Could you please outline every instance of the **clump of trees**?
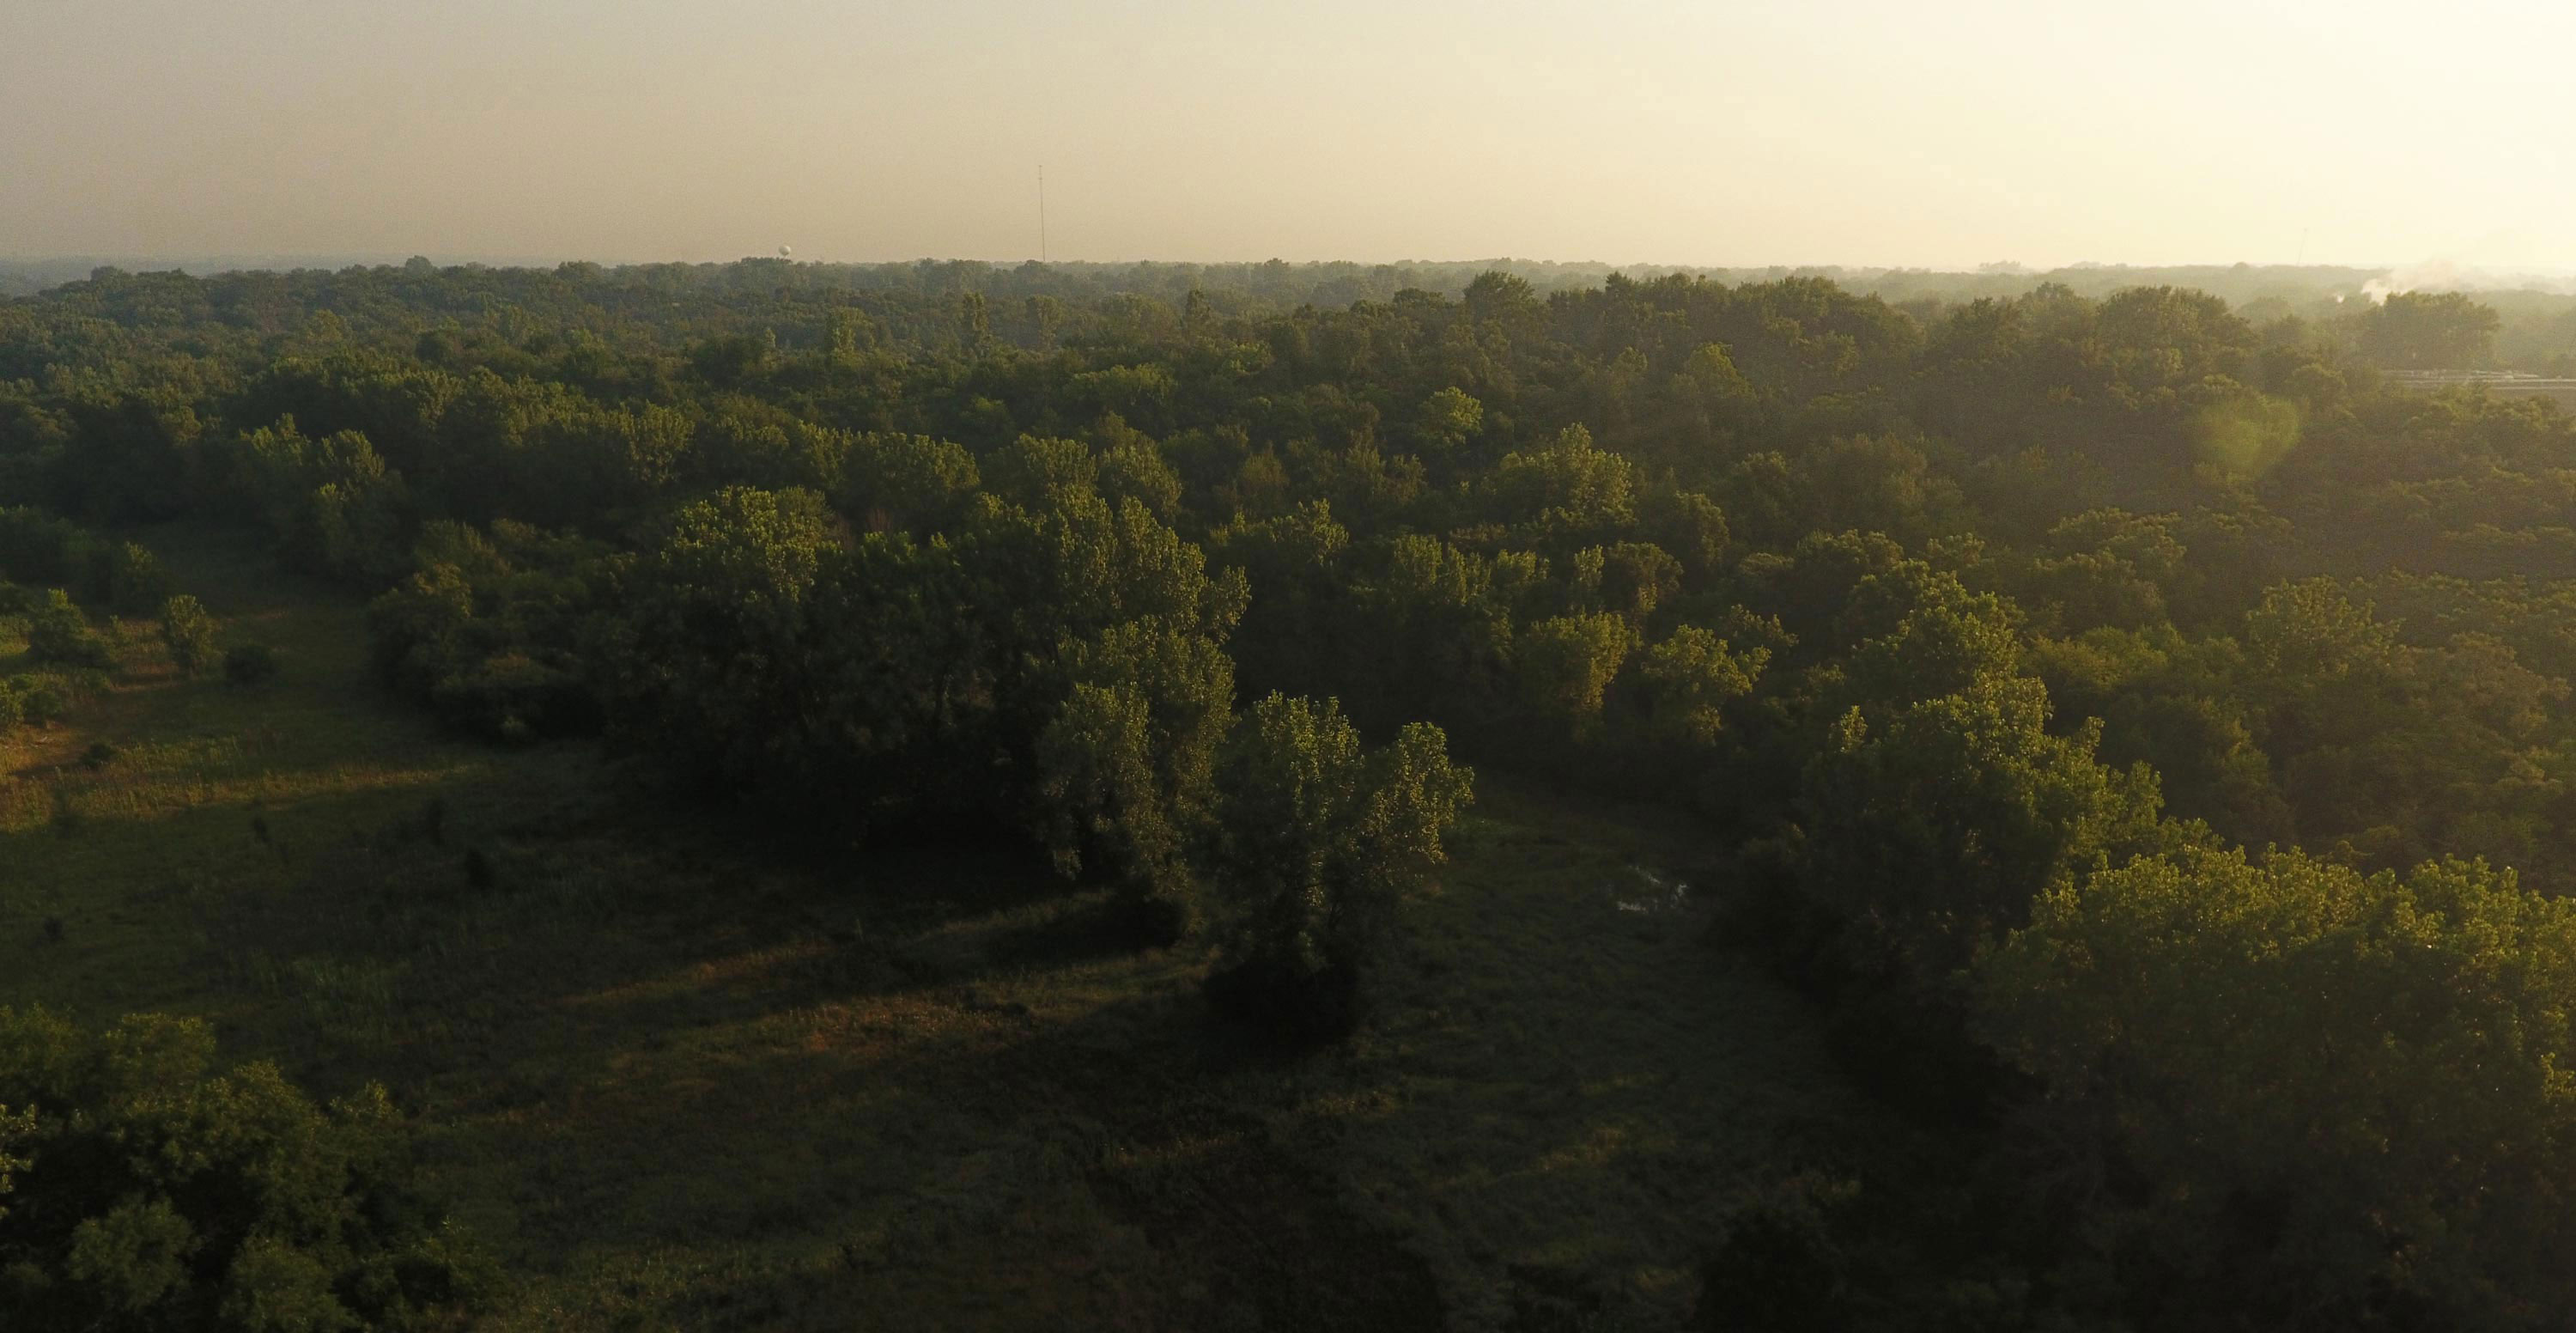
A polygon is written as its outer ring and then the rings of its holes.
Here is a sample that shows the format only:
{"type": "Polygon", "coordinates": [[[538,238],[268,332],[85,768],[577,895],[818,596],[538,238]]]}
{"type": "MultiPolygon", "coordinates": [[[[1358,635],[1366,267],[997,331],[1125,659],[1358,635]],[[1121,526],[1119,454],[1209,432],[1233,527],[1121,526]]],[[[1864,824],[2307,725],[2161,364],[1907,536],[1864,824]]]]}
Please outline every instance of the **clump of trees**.
{"type": "Polygon", "coordinates": [[[38,586],[60,588],[84,602],[128,613],[143,613],[155,608],[169,590],[169,580],[156,556],[138,544],[111,540],[30,505],[0,507],[0,579],[38,586]]]}
{"type": "Polygon", "coordinates": [[[1218,1007],[1290,1040],[1345,1036],[1361,1019],[1367,976],[1393,940],[1395,915],[1406,896],[1421,891],[1444,856],[1442,837],[1472,798],[1472,772],[1450,762],[1444,736],[1431,724],[1411,724],[1388,746],[1370,752],[1335,705],[1275,694],[1257,703],[1238,725],[1217,765],[1217,816],[1208,860],[1210,877],[1222,896],[1222,957],[1206,988],[1218,1007]]]}
{"type": "Polygon", "coordinates": [[[93,624],[82,600],[130,612],[156,607],[168,581],[156,558],[139,545],[110,540],[29,506],[0,507],[0,615],[24,636],[23,670],[0,678],[0,731],[15,725],[45,725],[62,716],[73,703],[94,693],[118,666],[116,640],[93,624]]]}
{"type": "Polygon", "coordinates": [[[97,1032],[41,1010],[0,1009],[0,1307],[30,1328],[278,1330],[439,1327],[471,1305],[488,1283],[487,1270],[410,1187],[398,1119],[377,1087],[320,1107],[264,1063],[219,1069],[211,1035],[201,1022],[142,1014],[97,1032]]]}
{"type": "Polygon", "coordinates": [[[513,742],[597,732],[603,719],[599,699],[585,671],[580,635],[600,601],[595,585],[609,573],[608,547],[578,538],[550,536],[524,525],[498,521],[488,533],[450,520],[426,524],[413,548],[414,571],[374,601],[369,614],[372,665],[384,684],[426,706],[459,730],[513,742]]]}
{"type": "Polygon", "coordinates": [[[2169,1327],[2242,1319],[2273,1326],[2547,1328],[2576,1303],[2576,1244],[2557,1223],[2576,1150],[2576,1095],[2564,1072],[2576,1049],[2576,904],[2535,895],[2484,862],[2441,861],[2371,876],[2290,850],[2259,857],[2202,847],[2132,862],[2050,891],[1977,976],[1984,1031],[2045,1090],[2021,1109],[2021,1128],[2049,1153],[2046,1202],[2121,1279],[2146,1324],[2169,1327]]]}
{"type": "Polygon", "coordinates": [[[2370,306],[2360,320],[2359,339],[2361,353],[2379,365],[2400,369],[2479,369],[2491,365],[2502,320],[2497,311],[2460,292],[2397,292],[2370,306]]]}
{"type": "Polygon", "coordinates": [[[963,816],[1027,828],[1065,873],[1110,885],[1142,936],[1169,944],[1219,920],[1275,1007],[1306,1012],[1305,1031],[1345,1032],[1392,906],[1436,860],[1440,836],[1464,804],[1468,775],[1449,764],[1438,727],[1409,727],[1391,747],[1363,759],[1357,732],[1333,705],[1275,696],[1239,718],[1225,637],[1242,614],[1246,586],[1238,571],[1207,572],[1203,556],[1131,494],[1112,509],[1086,467],[1084,450],[1024,440],[1016,458],[1072,460],[1018,488],[1026,504],[989,497],[925,546],[906,535],[840,533],[815,494],[734,488],[679,512],[658,544],[620,572],[629,614],[604,621],[601,665],[616,733],[690,777],[863,819],[963,816]]]}

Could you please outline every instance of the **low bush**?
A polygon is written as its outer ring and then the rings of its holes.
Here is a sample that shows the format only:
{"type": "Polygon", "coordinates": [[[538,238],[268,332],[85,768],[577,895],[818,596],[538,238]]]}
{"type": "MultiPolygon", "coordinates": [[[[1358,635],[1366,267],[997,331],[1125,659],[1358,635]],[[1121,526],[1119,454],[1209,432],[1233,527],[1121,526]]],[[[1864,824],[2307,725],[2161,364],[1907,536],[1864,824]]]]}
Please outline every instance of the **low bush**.
{"type": "Polygon", "coordinates": [[[115,666],[114,652],[107,639],[95,630],[69,594],[58,589],[48,593],[46,602],[32,614],[27,628],[28,654],[33,661],[45,664],[106,670],[115,666]]]}

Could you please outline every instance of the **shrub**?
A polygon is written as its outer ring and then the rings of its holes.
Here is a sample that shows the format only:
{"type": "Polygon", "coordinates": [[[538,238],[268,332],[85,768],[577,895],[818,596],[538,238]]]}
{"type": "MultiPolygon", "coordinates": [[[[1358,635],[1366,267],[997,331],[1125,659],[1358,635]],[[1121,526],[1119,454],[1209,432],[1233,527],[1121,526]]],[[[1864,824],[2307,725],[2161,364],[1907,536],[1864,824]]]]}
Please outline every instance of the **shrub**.
{"type": "Polygon", "coordinates": [[[168,594],[169,577],[154,554],[135,543],[89,539],[80,553],[84,576],[84,595],[127,613],[141,613],[160,603],[168,594]]]}
{"type": "Polygon", "coordinates": [[[64,682],[57,676],[21,674],[0,681],[0,722],[11,722],[34,726],[48,725],[63,714],[69,704],[64,682]]]}
{"type": "Polygon", "coordinates": [[[194,677],[213,667],[218,660],[217,635],[218,623],[193,596],[182,594],[168,598],[162,605],[160,634],[174,665],[184,675],[194,677]]]}
{"type": "Polygon", "coordinates": [[[90,626],[85,615],[66,592],[57,588],[48,593],[46,602],[32,615],[27,632],[29,655],[38,662],[106,670],[114,667],[114,655],[106,639],[90,626]]]}

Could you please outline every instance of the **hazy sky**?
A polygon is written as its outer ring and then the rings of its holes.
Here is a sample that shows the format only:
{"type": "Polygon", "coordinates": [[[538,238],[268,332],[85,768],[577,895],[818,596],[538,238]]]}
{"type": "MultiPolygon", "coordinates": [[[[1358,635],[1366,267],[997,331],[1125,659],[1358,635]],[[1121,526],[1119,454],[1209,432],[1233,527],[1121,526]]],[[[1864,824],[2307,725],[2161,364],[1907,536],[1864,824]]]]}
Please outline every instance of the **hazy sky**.
{"type": "Polygon", "coordinates": [[[1049,253],[1057,259],[1537,258],[1697,264],[2334,261],[2576,268],[2576,4],[2556,3],[2018,3],[1437,0],[950,0],[0,0],[0,255],[425,254],[440,258],[728,259],[792,244],[801,258],[1033,257],[1039,244],[1035,174],[1046,169],[1049,253]]]}

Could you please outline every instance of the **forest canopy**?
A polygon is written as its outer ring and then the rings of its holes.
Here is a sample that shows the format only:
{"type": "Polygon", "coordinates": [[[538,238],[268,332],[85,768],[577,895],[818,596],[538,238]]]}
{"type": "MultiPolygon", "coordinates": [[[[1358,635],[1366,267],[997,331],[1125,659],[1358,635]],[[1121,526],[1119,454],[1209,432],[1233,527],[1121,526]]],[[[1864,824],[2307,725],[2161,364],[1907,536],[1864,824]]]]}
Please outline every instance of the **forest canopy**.
{"type": "MultiPolygon", "coordinates": [[[[1971,280],[1346,266],[814,266],[762,260],[727,266],[95,275],[0,304],[0,610],[27,619],[27,668],[0,680],[0,724],[36,724],[113,667],[96,618],[149,612],[186,672],[234,671],[199,607],[126,532],[183,519],[250,533],[285,571],[370,598],[366,655],[383,689],[496,746],[597,738],[686,799],[850,847],[905,829],[997,830],[1113,900],[1127,940],[1204,951],[1207,999],[1262,1039],[1310,1049],[1362,1026],[1483,770],[1664,805],[1728,845],[1727,936],[1710,969],[1766,964],[1810,995],[1860,1082],[1964,1144],[1962,1224],[1925,1190],[1902,1225],[1974,1235],[1984,1278],[1906,1289],[2022,1327],[2559,1328],[2576,1313],[2554,1217],[2566,1182],[2576,840],[2576,421],[2544,395],[2420,385],[2386,371],[2576,368],[2576,303],[2499,309],[2455,293],[2332,300],[2337,275],[2211,271],[2202,284],[1971,280]]],[[[196,1225],[149,1193],[88,1207],[140,1239],[115,1274],[77,1258],[67,1213],[0,1218],[0,1255],[66,1311],[127,1299],[193,1312],[271,1288],[338,1308],[421,1300],[379,1271],[419,1235],[355,1230],[328,1189],[340,1240],[290,1256],[257,1226],[206,1235],[185,1291],[165,1262],[196,1225]]],[[[1711,1320],[1758,1303],[1759,1246],[1862,1269],[1871,1225],[1795,1210],[1709,1238],[1711,1320]]],[[[0,1086],[0,1163],[44,1186],[66,1095],[136,1104],[114,1086],[68,1094],[52,1066],[0,1086]]],[[[295,1134],[359,1136],[363,1108],[319,1112],[257,1070],[236,1073],[295,1134]]],[[[181,1091],[211,1087],[201,1032],[170,1029],[181,1091]]],[[[11,1018],[69,1052],[87,1037],[11,1018]]]]}

